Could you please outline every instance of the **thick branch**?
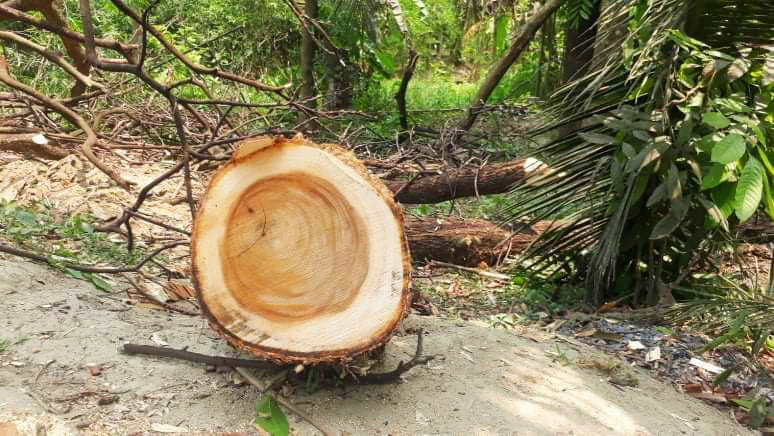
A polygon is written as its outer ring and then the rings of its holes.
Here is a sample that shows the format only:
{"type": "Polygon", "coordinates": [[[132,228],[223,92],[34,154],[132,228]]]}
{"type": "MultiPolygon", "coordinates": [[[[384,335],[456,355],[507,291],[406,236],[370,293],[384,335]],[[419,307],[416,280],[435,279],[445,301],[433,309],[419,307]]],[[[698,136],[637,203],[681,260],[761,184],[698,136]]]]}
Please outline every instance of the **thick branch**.
{"type": "Polygon", "coordinates": [[[250,86],[258,90],[274,92],[281,94],[285,87],[279,87],[271,86],[228,72],[222,71],[216,68],[209,68],[194,63],[163,36],[155,27],[144,22],[141,16],[135,11],[129,7],[121,0],[111,0],[114,5],[122,12],[128,16],[138,24],[142,26],[162,44],[165,48],[190,69],[200,74],[211,75],[250,86]]]}
{"type": "Polygon", "coordinates": [[[124,344],[122,351],[127,354],[139,354],[170,358],[183,360],[210,365],[237,368],[251,368],[260,369],[277,368],[276,364],[267,361],[248,359],[242,359],[207,355],[186,351],[154,346],[133,344],[124,344]]]}
{"type": "Polygon", "coordinates": [[[44,47],[39,45],[12,32],[0,31],[0,39],[2,39],[13,42],[18,45],[35,51],[51,62],[59,66],[78,81],[85,87],[95,87],[102,88],[101,85],[93,81],[86,75],[85,75],[77,68],[65,60],[62,55],[54,51],[49,50],[44,47]]]}
{"type": "Polygon", "coordinates": [[[70,120],[86,133],[87,137],[81,146],[81,150],[88,160],[117,183],[122,188],[129,190],[130,184],[113,170],[100,161],[94,154],[92,147],[97,143],[97,137],[94,131],[88,123],[77,113],[55,100],[42,94],[33,88],[15,80],[9,73],[7,61],[4,57],[0,56],[0,81],[12,88],[22,92],[38,100],[43,104],[52,110],[58,112],[70,120]]]}
{"type": "Polygon", "coordinates": [[[406,106],[406,91],[407,93],[409,83],[413,76],[419,56],[415,50],[411,48],[409,55],[409,60],[403,75],[400,86],[395,96],[400,116],[400,122],[401,128],[404,132],[408,130],[408,118],[406,106]]]}
{"type": "Polygon", "coordinates": [[[480,110],[484,106],[494,90],[509,69],[520,56],[523,51],[528,47],[536,32],[551,15],[563,4],[565,0],[550,0],[530,18],[517,37],[504,57],[500,59],[496,65],[490,70],[484,82],[474,98],[473,102],[465,117],[460,123],[458,127],[461,132],[457,135],[457,139],[474,125],[480,110]]]}
{"type": "Polygon", "coordinates": [[[505,193],[517,182],[523,181],[526,176],[524,159],[505,163],[489,164],[482,167],[451,169],[440,174],[416,178],[408,182],[385,181],[386,185],[396,194],[395,198],[398,202],[406,204],[426,204],[443,202],[457,198],[501,193],[505,193]]]}

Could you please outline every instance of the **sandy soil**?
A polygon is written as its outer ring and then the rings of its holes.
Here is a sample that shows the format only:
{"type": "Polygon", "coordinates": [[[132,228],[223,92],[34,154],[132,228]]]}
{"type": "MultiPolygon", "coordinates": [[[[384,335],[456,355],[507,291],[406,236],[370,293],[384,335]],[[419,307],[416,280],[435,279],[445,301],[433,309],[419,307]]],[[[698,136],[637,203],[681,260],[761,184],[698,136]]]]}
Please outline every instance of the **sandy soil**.
{"type": "MultiPolygon", "coordinates": [[[[127,434],[164,428],[158,424],[172,425],[192,432],[256,432],[252,423],[258,393],[251,385],[235,383],[233,371],[207,372],[202,365],[172,360],[124,355],[118,351],[120,344],[166,342],[172,347],[210,354],[235,355],[199,318],[164,312],[150,306],[128,304],[124,293],[106,294],[81,281],[66,277],[47,267],[0,255],[0,337],[12,343],[0,356],[0,434],[10,434],[12,426],[21,434],[127,434]]],[[[754,435],[718,411],[636,371],[639,387],[622,387],[610,383],[606,374],[581,364],[594,359],[609,359],[586,345],[560,340],[539,330],[497,330],[463,322],[411,315],[387,347],[385,367],[390,368],[413,353],[416,338],[405,331],[425,328],[425,353],[440,355],[436,360],[410,371],[402,384],[382,386],[348,386],[321,389],[310,395],[300,385],[291,396],[292,401],[336,435],[714,435],[754,435]]],[[[289,413],[294,434],[319,434],[307,423],[289,413]]],[[[268,380],[272,374],[256,374],[268,380]]]]}

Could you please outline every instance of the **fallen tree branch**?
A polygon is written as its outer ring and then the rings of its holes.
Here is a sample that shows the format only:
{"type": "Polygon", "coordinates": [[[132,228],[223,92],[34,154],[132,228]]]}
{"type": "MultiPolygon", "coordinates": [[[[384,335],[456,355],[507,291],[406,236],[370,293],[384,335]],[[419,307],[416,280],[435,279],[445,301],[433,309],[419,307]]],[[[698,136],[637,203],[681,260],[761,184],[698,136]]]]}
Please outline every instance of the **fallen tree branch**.
{"type": "Polygon", "coordinates": [[[12,88],[24,93],[36,99],[44,105],[54,111],[58,112],[67,118],[85,132],[87,136],[81,146],[81,150],[88,160],[125,190],[129,190],[131,184],[124,179],[113,170],[100,161],[94,154],[92,148],[97,142],[97,138],[96,134],[89,124],[78,114],[70,108],[55,100],[42,94],[35,89],[14,79],[10,74],[7,61],[4,57],[0,55],[0,81],[12,88]]]}
{"type": "Polygon", "coordinates": [[[388,384],[398,382],[403,374],[418,365],[424,364],[434,359],[436,355],[423,356],[423,330],[419,329],[417,336],[417,345],[415,353],[411,360],[405,363],[401,361],[396,369],[386,373],[373,374],[369,374],[357,378],[358,384],[368,385],[369,384],[388,384]]]}
{"type": "Polygon", "coordinates": [[[251,359],[244,359],[214,356],[191,352],[184,350],[179,350],[156,346],[135,344],[123,344],[122,351],[127,354],[136,354],[170,358],[205,364],[209,365],[236,368],[251,368],[262,369],[275,368],[279,365],[267,361],[251,359]]]}
{"type": "MultiPolygon", "coordinates": [[[[142,268],[147,263],[157,256],[163,251],[181,245],[188,245],[189,241],[176,241],[165,245],[155,250],[144,258],[134,266],[124,267],[98,267],[69,263],[62,263],[66,268],[89,273],[97,273],[114,274],[126,272],[135,272],[142,268]]],[[[39,261],[54,266],[48,257],[28,251],[8,246],[4,244],[0,244],[0,252],[2,252],[29,259],[39,261]]]]}

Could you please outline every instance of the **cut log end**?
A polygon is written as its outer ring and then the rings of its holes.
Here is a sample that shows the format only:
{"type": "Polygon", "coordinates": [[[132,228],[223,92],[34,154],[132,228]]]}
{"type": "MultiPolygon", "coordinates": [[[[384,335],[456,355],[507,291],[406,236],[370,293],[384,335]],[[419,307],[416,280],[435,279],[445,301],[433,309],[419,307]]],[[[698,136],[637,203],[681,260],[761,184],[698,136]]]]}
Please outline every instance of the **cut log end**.
{"type": "Polygon", "coordinates": [[[321,362],[345,360],[383,344],[405,314],[408,305],[410,264],[401,213],[385,186],[371,177],[352,154],[336,146],[315,144],[299,137],[289,140],[278,138],[262,138],[244,143],[231,161],[217,172],[210,183],[195,223],[193,239],[193,261],[200,302],[213,327],[235,346],[260,357],[282,362],[321,362]]]}

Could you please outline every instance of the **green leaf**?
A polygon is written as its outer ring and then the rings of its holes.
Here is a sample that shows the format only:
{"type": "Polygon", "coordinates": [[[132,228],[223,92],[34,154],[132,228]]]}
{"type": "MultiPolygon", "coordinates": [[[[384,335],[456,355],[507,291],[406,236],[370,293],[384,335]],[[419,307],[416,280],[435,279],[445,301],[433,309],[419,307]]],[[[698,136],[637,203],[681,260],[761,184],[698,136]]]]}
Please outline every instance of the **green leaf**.
{"type": "Polygon", "coordinates": [[[747,221],[756,211],[760,203],[763,192],[763,178],[765,174],[764,168],[758,160],[751,156],[742,172],[737,185],[734,208],[737,216],[741,222],[747,221]]]}
{"type": "Polygon", "coordinates": [[[87,276],[90,282],[98,289],[103,291],[108,292],[112,291],[112,286],[106,281],[100,277],[96,274],[88,274],[87,276]]]}
{"type": "Polygon", "coordinates": [[[74,278],[82,280],[86,280],[86,278],[83,273],[83,272],[66,267],[65,266],[64,270],[66,274],[74,278]]]}
{"type": "Polygon", "coordinates": [[[667,192],[665,183],[661,183],[652,193],[648,200],[647,199],[646,206],[649,208],[654,205],[659,203],[667,198],[666,193],[667,192]]]}
{"type": "Polygon", "coordinates": [[[734,212],[735,196],[737,185],[732,183],[723,183],[712,191],[712,198],[723,214],[724,218],[727,218],[734,212]]]}
{"type": "Polygon", "coordinates": [[[672,201],[672,206],[668,214],[663,217],[654,227],[649,238],[652,240],[662,239],[668,236],[678,228],[686,216],[689,209],[690,203],[686,198],[680,198],[679,199],[672,201]]]}
{"type": "Polygon", "coordinates": [[[16,219],[22,224],[26,226],[37,226],[37,220],[36,215],[30,212],[26,211],[22,209],[17,209],[15,215],[16,219]]]}
{"type": "Polygon", "coordinates": [[[723,135],[719,133],[716,132],[703,136],[700,141],[698,141],[697,145],[700,150],[704,152],[711,152],[714,146],[723,139],[723,135]]]}
{"type": "Polygon", "coordinates": [[[763,198],[766,211],[770,218],[770,219],[774,220],[774,193],[772,193],[768,178],[769,177],[765,174],[763,175],[764,189],[763,198]]]}
{"type": "Polygon", "coordinates": [[[700,196],[699,199],[700,203],[704,206],[707,211],[709,218],[711,222],[716,224],[720,224],[724,230],[728,231],[729,227],[726,217],[727,218],[716,204],[710,201],[705,199],[700,196]]]}
{"type": "Polygon", "coordinates": [[[750,411],[750,419],[749,423],[750,427],[756,429],[762,426],[766,419],[769,413],[769,409],[767,405],[767,398],[762,395],[755,400],[751,406],[750,411]]]}
{"type": "Polygon", "coordinates": [[[256,421],[257,425],[273,436],[288,436],[289,432],[289,424],[286,415],[283,413],[278,404],[271,394],[266,394],[258,403],[256,407],[257,416],[256,421]]]}
{"type": "Polygon", "coordinates": [[[732,367],[725,370],[715,378],[711,383],[715,386],[719,386],[725,383],[726,383],[729,378],[736,370],[737,369],[732,367]]]}
{"type": "Polygon", "coordinates": [[[703,119],[703,123],[708,125],[716,129],[722,129],[728,127],[731,123],[729,119],[719,112],[709,112],[704,114],[703,119]]]}
{"type": "Polygon", "coordinates": [[[746,151],[746,142],[743,136],[736,134],[729,134],[720,141],[716,143],[712,149],[711,160],[718,163],[727,164],[738,160],[742,158],[746,151]]]}
{"type": "Polygon", "coordinates": [[[726,165],[715,164],[707,171],[701,181],[701,190],[711,189],[726,181],[727,177],[726,165]]]}
{"type": "Polygon", "coordinates": [[[577,135],[584,140],[592,144],[610,145],[615,143],[615,139],[611,136],[598,133],[590,132],[581,132],[577,135]]]}

